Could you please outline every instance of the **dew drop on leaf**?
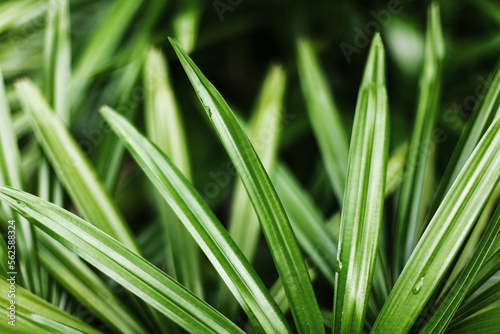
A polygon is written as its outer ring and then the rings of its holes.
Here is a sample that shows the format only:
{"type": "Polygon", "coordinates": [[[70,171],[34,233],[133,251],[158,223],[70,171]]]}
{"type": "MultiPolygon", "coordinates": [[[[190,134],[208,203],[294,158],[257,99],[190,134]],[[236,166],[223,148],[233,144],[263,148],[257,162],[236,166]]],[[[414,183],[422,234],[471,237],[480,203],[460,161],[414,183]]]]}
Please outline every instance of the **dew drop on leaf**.
{"type": "Polygon", "coordinates": [[[415,294],[415,295],[419,293],[422,287],[424,281],[424,277],[423,277],[419,279],[415,285],[413,289],[413,294],[415,294]]]}
{"type": "Polygon", "coordinates": [[[337,259],[336,268],[336,272],[339,273],[341,272],[342,267],[342,263],[338,260],[337,259]]]}

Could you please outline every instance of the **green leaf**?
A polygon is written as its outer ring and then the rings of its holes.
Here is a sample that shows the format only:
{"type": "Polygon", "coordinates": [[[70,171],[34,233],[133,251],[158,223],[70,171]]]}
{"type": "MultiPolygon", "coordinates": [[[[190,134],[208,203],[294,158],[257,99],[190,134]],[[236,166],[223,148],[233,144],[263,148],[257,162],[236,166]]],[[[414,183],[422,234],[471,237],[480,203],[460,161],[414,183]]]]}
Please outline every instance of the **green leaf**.
{"type": "Polygon", "coordinates": [[[427,302],[441,280],[492,192],[500,179],[499,171],[500,165],[500,118],[497,118],[491,125],[462,170],[426,229],[390,294],[372,330],[382,332],[403,332],[407,331],[427,302]]]}
{"type": "Polygon", "coordinates": [[[438,206],[446,194],[449,190],[480,140],[496,116],[500,105],[500,60],[496,66],[495,70],[490,75],[480,94],[469,119],[450,158],[435,197],[431,213],[435,212],[438,206]]]}
{"type": "MultiPolygon", "coordinates": [[[[442,333],[451,320],[470,288],[476,275],[484,262],[496,236],[500,230],[500,206],[498,206],[493,218],[488,225],[470,260],[462,271],[456,282],[441,303],[438,308],[421,333],[442,333]]],[[[459,311],[456,317],[464,318],[473,313],[459,311]]],[[[472,305],[478,303],[471,300],[472,305]]],[[[476,311],[483,307],[478,307],[476,311]]]]}
{"type": "MultiPolygon", "coordinates": [[[[147,93],[145,101],[145,118],[148,138],[162,150],[183,173],[186,178],[190,179],[191,170],[183,124],[168,77],[167,65],[161,52],[151,49],[148,53],[144,71],[144,77],[145,89],[147,93]]],[[[159,195],[157,201],[169,249],[166,253],[172,255],[167,263],[171,268],[170,272],[174,273],[173,277],[197,295],[202,297],[202,281],[200,271],[199,251],[198,247],[174,212],[166,204],[159,195]]]]}
{"type": "Polygon", "coordinates": [[[494,334],[498,333],[500,314],[500,306],[497,305],[482,312],[479,312],[454,326],[447,329],[446,334],[464,334],[476,332],[479,330],[481,334],[494,334]]]}
{"type": "Polygon", "coordinates": [[[45,30],[44,51],[44,92],[48,102],[53,108],[56,113],[61,117],[65,124],[69,123],[70,106],[69,99],[69,87],[71,72],[71,50],[70,29],[69,6],[68,0],[50,0],[47,16],[47,25],[45,30]]]}
{"type": "MultiPolygon", "coordinates": [[[[43,69],[44,79],[44,91],[48,103],[52,106],[55,113],[59,115],[65,124],[70,125],[69,87],[71,74],[71,50],[70,29],[69,4],[67,0],[51,0],[47,14],[47,24],[45,29],[44,50],[44,65],[43,69]]],[[[56,180],[52,180],[47,160],[43,159],[40,166],[39,173],[39,190],[40,197],[51,200],[55,203],[62,205],[63,201],[63,192],[62,185],[56,180]]]]}
{"type": "Polygon", "coordinates": [[[348,138],[344,130],[339,111],[336,106],[326,79],[321,68],[310,41],[306,40],[298,40],[297,48],[299,76],[304,96],[306,100],[307,111],[318,143],[324,164],[338,202],[342,204],[344,193],[347,172],[348,150],[348,138]]]}
{"type": "Polygon", "coordinates": [[[282,313],[281,313],[256,273],[220,223],[214,214],[186,178],[168,158],[155,146],[139,133],[121,116],[105,106],[101,112],[151,181],[180,219],[207,256],[226,283],[250,318],[266,332],[286,333],[290,331],[282,313]]]}
{"type": "Polygon", "coordinates": [[[484,309],[488,307],[493,304],[497,304],[500,299],[500,280],[490,287],[469,301],[462,305],[456,314],[450,326],[451,327],[455,324],[484,309]]]}
{"type": "MultiPolygon", "coordinates": [[[[274,165],[277,153],[282,114],[284,93],[286,80],[284,70],[278,66],[273,66],[269,71],[263,84],[249,125],[248,136],[261,160],[263,166],[268,172],[274,165]]],[[[235,187],[229,225],[229,233],[243,253],[251,262],[254,257],[260,231],[259,221],[247,194],[244,186],[242,182],[238,181],[235,187]]]]}
{"type": "Polygon", "coordinates": [[[31,115],[32,123],[36,135],[60,180],[63,184],[80,212],[93,224],[122,242],[133,250],[138,252],[135,240],[112,200],[97,177],[96,173],[60,118],[51,109],[38,89],[29,81],[20,81],[15,85],[25,111],[31,115]]]}
{"type": "Polygon", "coordinates": [[[335,273],[337,254],[337,245],[336,240],[332,237],[325,224],[322,215],[315,206],[312,200],[287,168],[282,165],[277,165],[274,174],[275,185],[279,195],[288,215],[295,234],[301,247],[318,269],[333,286],[335,278],[335,273]]]}
{"type": "Polygon", "coordinates": [[[405,167],[408,151],[408,147],[407,143],[403,143],[394,150],[391,155],[388,162],[386,183],[385,192],[386,197],[394,192],[398,187],[401,183],[404,177],[404,165],[405,167]]]}
{"type": "MultiPolygon", "coordinates": [[[[74,291],[74,296],[107,323],[125,333],[141,332],[141,326],[137,324],[130,312],[124,308],[120,301],[114,296],[107,286],[100,281],[94,272],[85,265],[79,258],[74,256],[66,249],[53,241],[42,233],[37,233],[37,240],[39,243],[37,248],[38,254],[32,255],[27,259],[20,257],[17,263],[20,265],[29,264],[39,258],[43,265],[67,290],[74,291]],[[96,295],[101,296],[106,296],[105,301],[95,298],[96,295]]],[[[19,169],[19,162],[10,153],[9,164],[9,169],[5,168],[0,169],[5,172],[10,169],[15,170],[19,169]]],[[[22,244],[19,243],[21,234],[17,234],[17,252],[21,254],[22,244]]],[[[0,132],[3,135],[7,135],[12,127],[6,126],[10,123],[1,123],[6,125],[5,131],[0,132]]],[[[29,228],[33,228],[24,218],[20,219],[16,218],[16,226],[21,220],[27,223],[29,228]]],[[[15,187],[22,187],[21,183],[17,182],[15,187]]],[[[2,144],[10,141],[2,140],[2,144]]],[[[40,278],[37,278],[37,282],[40,283],[40,278]]]]}
{"type": "Polygon", "coordinates": [[[305,265],[294,234],[283,208],[263,166],[250,142],[229,107],[215,87],[208,81],[194,63],[175,41],[170,40],[205,110],[218,134],[240,177],[254,206],[279,274],[283,282],[297,328],[300,333],[310,332],[319,333],[324,331],[319,309],[305,265]]]}
{"type": "Polygon", "coordinates": [[[424,62],[420,78],[416,117],[409,146],[407,163],[399,200],[394,251],[394,277],[397,278],[418,241],[418,228],[423,219],[422,214],[428,205],[424,198],[425,179],[429,172],[428,168],[434,137],[434,129],[438,111],[441,81],[441,75],[442,61],[444,57],[444,45],[439,14],[439,7],[434,4],[429,7],[427,19],[427,27],[424,62]]]}
{"type": "MultiPolygon", "coordinates": [[[[168,0],[148,1],[143,14],[137,24],[138,26],[127,40],[126,49],[121,56],[123,64],[118,64],[123,66],[113,73],[112,80],[107,87],[100,100],[99,105],[106,105],[118,101],[116,108],[125,116],[130,119],[134,119],[140,104],[138,95],[140,91],[136,84],[140,79],[140,75],[143,68],[143,64],[146,53],[144,50],[148,48],[149,42],[152,37],[155,25],[161,18],[168,0]]],[[[96,161],[96,169],[98,173],[102,178],[104,186],[110,191],[114,190],[116,185],[122,163],[123,156],[125,150],[119,141],[113,133],[109,132],[104,134],[104,138],[97,148],[96,161]]]]}
{"type": "MultiPolygon", "coordinates": [[[[279,66],[273,66],[269,70],[263,83],[249,125],[248,136],[260,158],[264,168],[268,171],[274,166],[278,148],[280,128],[282,124],[283,101],[286,81],[285,71],[279,66]]],[[[253,262],[258,243],[261,230],[258,218],[242,182],[238,179],[234,189],[228,230],[230,235],[248,260],[253,262]]],[[[236,310],[234,300],[230,295],[228,289],[222,286],[219,295],[219,309],[229,308],[228,314],[234,315],[236,310]]]]}
{"type": "Polygon", "coordinates": [[[385,84],[385,58],[383,45],[379,33],[373,39],[358,96],[350,148],[347,179],[341,221],[335,282],[334,319],[333,333],[358,333],[362,331],[374,272],[381,227],[387,167],[388,145],[387,121],[388,105],[385,84]]]}
{"type": "Polygon", "coordinates": [[[0,306],[2,318],[0,329],[3,333],[80,333],[97,334],[102,332],[95,329],[37,296],[17,285],[15,287],[15,299],[10,299],[11,289],[11,283],[4,276],[0,281],[0,306]],[[11,301],[15,301],[14,307],[15,309],[15,320],[12,325],[8,323],[13,319],[8,316],[12,313],[8,308],[12,306],[11,301]]]}
{"type": "Polygon", "coordinates": [[[202,2],[199,0],[186,0],[179,3],[180,6],[178,11],[173,19],[173,28],[176,36],[183,48],[187,53],[191,53],[196,44],[198,33],[198,28],[202,12],[202,2]]]}
{"type": "Polygon", "coordinates": [[[238,327],[210,306],[187,290],[157,268],[129,249],[89,223],[57,206],[21,191],[10,188],[0,187],[0,199],[5,202],[40,228],[94,266],[178,324],[189,332],[196,333],[241,333],[238,327]]]}
{"type": "Polygon", "coordinates": [[[486,262],[484,263],[479,271],[475,277],[473,282],[469,289],[467,294],[465,298],[466,299],[472,295],[476,291],[487,281],[496,273],[500,270],[500,248],[494,246],[498,246],[498,240],[500,237],[497,236],[496,244],[494,243],[487,256],[486,262]]]}
{"type": "MultiPolygon", "coordinates": [[[[61,120],[51,109],[37,88],[30,81],[21,81],[16,86],[19,95],[24,109],[31,117],[35,133],[55,171],[58,178],[62,182],[79,211],[93,224],[128,247],[133,251],[140,254],[135,240],[128,226],[123,219],[111,197],[98,178],[95,171],[61,120]]],[[[138,310],[143,312],[144,306],[138,306],[138,310]]]]}
{"type": "Polygon", "coordinates": [[[12,1],[3,1],[0,7],[0,13],[3,13],[0,17],[0,32],[3,32],[7,30],[23,24],[32,20],[38,16],[42,13],[47,9],[47,5],[36,0],[25,0],[23,1],[16,0],[12,1]]]}
{"type": "Polygon", "coordinates": [[[79,108],[84,96],[85,92],[90,85],[91,79],[112,56],[130,24],[133,17],[142,5],[142,0],[133,1],[123,0],[116,0],[106,9],[106,13],[90,36],[81,54],[76,63],[74,72],[70,89],[72,98],[71,103],[73,109],[79,108]]]}
{"type": "Polygon", "coordinates": [[[38,233],[37,237],[40,242],[39,251],[39,256],[44,267],[50,274],[54,278],[73,296],[80,302],[93,312],[103,321],[110,326],[115,328],[122,333],[146,333],[144,326],[137,321],[136,317],[111,290],[97,275],[94,271],[87,266],[80,258],[58,243],[44,233],[38,233]]]}
{"type": "Polygon", "coordinates": [[[497,254],[500,250],[500,234],[496,236],[496,237],[492,244],[486,258],[488,262],[496,252],[497,254]]]}
{"type": "Polygon", "coordinates": [[[485,230],[492,219],[492,214],[497,206],[500,198],[500,183],[491,196],[476,223],[465,244],[462,248],[460,255],[456,261],[451,272],[448,276],[446,284],[443,290],[447,290],[456,280],[458,276],[463,270],[475,251],[482,235],[484,235],[485,230]]]}
{"type": "MultiPolygon", "coordinates": [[[[103,183],[106,189],[111,192],[115,189],[121,166],[125,150],[119,141],[113,133],[101,131],[105,133],[94,132],[95,139],[97,144],[96,149],[95,168],[103,183]]],[[[134,59],[125,68],[120,70],[114,77],[113,80],[108,87],[111,86],[116,89],[107,88],[114,91],[110,94],[110,101],[119,100],[117,108],[127,117],[133,118],[136,113],[138,103],[131,97],[135,84],[140,77],[140,73],[143,66],[143,56],[141,55],[134,59]]],[[[142,54],[147,44],[140,46],[142,54]]],[[[98,124],[97,132],[102,124],[98,124]]]]}
{"type": "MultiPolygon", "coordinates": [[[[15,229],[16,233],[16,251],[20,261],[16,261],[15,268],[10,268],[10,271],[19,271],[20,275],[20,281],[25,288],[36,294],[41,294],[42,290],[40,283],[40,268],[38,260],[35,232],[32,226],[23,218],[7,207],[2,207],[7,219],[0,222],[4,231],[15,229]],[[14,220],[13,227],[7,227],[9,226],[6,220],[14,220]]],[[[22,188],[22,180],[20,166],[20,155],[16,137],[12,121],[10,108],[6,97],[2,73],[0,70],[0,123],[2,127],[0,134],[0,184],[13,186],[18,188],[22,188]]]]}
{"type": "MultiPolygon", "coordinates": [[[[385,193],[386,197],[390,195],[400,183],[402,178],[404,167],[404,163],[407,150],[406,143],[395,149],[388,162],[386,182],[385,193]]],[[[279,278],[273,285],[270,290],[271,294],[276,301],[281,310],[284,312],[288,311],[289,307],[281,280],[279,278]]],[[[337,244],[340,227],[340,215],[337,211],[324,223],[335,245],[337,244]]],[[[296,206],[300,206],[305,205],[310,207],[305,213],[313,217],[313,215],[319,215],[319,210],[307,197],[304,193],[300,192],[290,196],[298,198],[298,201],[294,202],[296,206]]],[[[318,276],[316,268],[320,268],[324,264],[322,259],[320,263],[316,262],[316,257],[312,259],[315,267],[309,267],[308,270],[310,278],[313,283],[318,276]]],[[[301,213],[300,210],[292,210],[286,209],[292,222],[295,218],[299,222],[299,217],[294,218],[294,213],[301,213]]],[[[314,244],[317,239],[305,240],[298,238],[299,242],[305,241],[310,244],[314,244]]],[[[336,252],[336,245],[334,249],[329,249],[329,254],[336,252]]],[[[375,279],[377,276],[378,266],[376,266],[375,273],[375,279]]],[[[301,244],[301,247],[306,248],[308,247],[301,244]]],[[[278,191],[280,191],[279,185],[277,184],[278,191]]],[[[306,238],[310,234],[304,234],[306,238]]],[[[375,285],[372,290],[378,287],[375,285]]],[[[298,191],[301,189],[295,189],[298,191]]],[[[377,260],[377,263],[381,261],[377,260]]]]}

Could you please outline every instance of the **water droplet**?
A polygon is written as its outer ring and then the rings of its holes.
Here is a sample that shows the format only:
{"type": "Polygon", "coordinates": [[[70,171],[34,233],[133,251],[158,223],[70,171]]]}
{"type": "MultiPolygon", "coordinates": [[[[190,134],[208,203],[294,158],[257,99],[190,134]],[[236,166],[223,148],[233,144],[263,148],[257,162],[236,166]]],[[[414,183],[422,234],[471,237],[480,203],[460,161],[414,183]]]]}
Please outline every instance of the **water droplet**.
{"type": "Polygon", "coordinates": [[[339,273],[341,272],[342,268],[342,263],[338,260],[337,259],[336,268],[336,272],[339,273]]]}
{"type": "Polygon", "coordinates": [[[413,294],[415,294],[415,295],[419,293],[421,289],[424,282],[424,277],[423,277],[419,279],[415,285],[413,289],[413,294]]]}
{"type": "Polygon", "coordinates": [[[213,115],[212,111],[209,106],[204,104],[205,105],[203,105],[205,109],[208,113],[209,118],[212,118],[213,115]]]}

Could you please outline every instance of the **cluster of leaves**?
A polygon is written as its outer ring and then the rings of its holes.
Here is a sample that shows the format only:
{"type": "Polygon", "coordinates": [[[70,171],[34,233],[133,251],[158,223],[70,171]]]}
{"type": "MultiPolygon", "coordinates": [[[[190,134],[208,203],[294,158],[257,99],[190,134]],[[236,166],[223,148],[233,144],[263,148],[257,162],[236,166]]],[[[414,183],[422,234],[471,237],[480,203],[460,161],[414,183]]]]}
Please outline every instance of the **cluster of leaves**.
{"type": "MultiPolygon", "coordinates": [[[[493,70],[489,84],[485,86],[442,174],[437,172],[440,132],[436,132],[440,111],[446,51],[438,5],[429,6],[415,116],[410,134],[390,152],[390,113],[386,81],[386,56],[381,34],[373,35],[358,91],[352,129],[348,131],[317,54],[318,45],[306,37],[294,40],[295,66],[307,116],[307,124],[317,142],[319,155],[314,185],[308,190],[278,153],[281,147],[297,144],[297,129],[282,132],[288,73],[281,64],[269,67],[248,122],[231,107],[190,57],[197,43],[203,4],[196,0],[171,5],[164,1],[116,1],[99,3],[63,0],[20,0],[1,3],[0,31],[11,37],[1,43],[0,65],[8,85],[0,71],[0,229],[6,233],[14,223],[16,263],[9,268],[11,237],[0,239],[0,315],[8,320],[10,272],[16,270],[16,326],[0,321],[2,333],[98,333],[102,332],[143,333],[186,332],[193,333],[323,333],[327,330],[337,333],[473,332],[496,333],[500,327],[500,232],[500,68],[493,70]],[[207,116],[189,115],[207,120],[239,176],[230,197],[207,195],[206,187],[197,186],[195,169],[211,169],[196,160],[203,154],[190,148],[186,120],[184,95],[191,101],[191,94],[174,90],[165,54],[151,46],[158,42],[157,30],[167,9],[173,9],[170,43],[207,116]],[[72,31],[90,28],[94,22],[84,23],[90,10],[102,16],[87,38],[72,36],[72,31]],[[127,206],[147,206],[134,217],[127,206]],[[12,38],[9,32],[25,31],[23,38],[12,38]],[[274,264],[271,274],[264,273],[271,259],[274,264]],[[321,198],[336,205],[323,208],[321,198]],[[46,24],[37,26],[41,16],[46,24]]],[[[498,6],[485,1],[479,5],[498,19],[498,6]]],[[[217,179],[218,191],[229,184],[230,172],[217,179]]],[[[315,170],[307,163],[308,174],[315,170]]]]}

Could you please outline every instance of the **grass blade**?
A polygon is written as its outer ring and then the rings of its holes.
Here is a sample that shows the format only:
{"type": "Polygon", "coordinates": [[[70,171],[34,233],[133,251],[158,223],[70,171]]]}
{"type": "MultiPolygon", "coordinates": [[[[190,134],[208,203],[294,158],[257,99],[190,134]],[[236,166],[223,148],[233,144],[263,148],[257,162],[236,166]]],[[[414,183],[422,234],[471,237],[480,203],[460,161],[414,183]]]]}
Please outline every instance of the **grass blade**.
{"type": "Polygon", "coordinates": [[[324,329],[319,309],[305,265],[294,234],[287,217],[275,191],[253,147],[229,107],[215,87],[208,81],[194,63],[175,41],[170,40],[198,96],[214,126],[242,181],[253,204],[280,276],[283,282],[297,328],[300,333],[314,332],[321,333],[324,329]]]}
{"type": "Polygon", "coordinates": [[[111,327],[116,329],[121,333],[146,333],[144,326],[137,321],[135,316],[115,295],[107,285],[98,277],[96,273],[85,264],[80,258],[58,243],[44,233],[39,233],[37,236],[40,242],[39,251],[41,262],[44,267],[57,282],[67,291],[96,315],[100,319],[111,327]]]}
{"type": "MultiPolygon", "coordinates": [[[[484,208],[466,242],[462,248],[460,255],[457,259],[450,274],[448,275],[444,290],[446,291],[455,281],[466,265],[472,257],[475,250],[476,250],[481,237],[484,233],[489,223],[492,221],[493,213],[498,204],[500,197],[500,184],[494,191],[484,208]]],[[[493,246],[489,249],[492,250],[493,246]]]]}
{"type": "Polygon", "coordinates": [[[388,146],[387,119],[388,105],[385,84],[385,56],[381,36],[376,34],[373,39],[358,96],[349,156],[348,171],[341,221],[337,265],[337,273],[335,282],[334,319],[333,333],[358,333],[362,330],[375,267],[375,260],[380,237],[387,165],[388,146]]]}
{"type": "MultiPolygon", "coordinates": [[[[117,108],[123,115],[131,119],[136,115],[139,103],[137,96],[137,90],[141,88],[134,85],[140,80],[140,75],[143,68],[144,57],[147,54],[143,51],[148,48],[149,41],[152,37],[153,32],[153,28],[161,17],[168,0],[159,0],[157,1],[149,1],[143,15],[138,23],[138,28],[128,40],[127,49],[122,57],[125,65],[113,75],[113,80],[110,84],[110,92],[106,91],[101,98],[100,105],[106,105],[117,102],[117,108]]],[[[113,133],[105,133],[96,155],[96,170],[101,177],[106,188],[110,191],[115,189],[117,179],[119,174],[124,153],[124,148],[113,133]]]]}
{"type": "Polygon", "coordinates": [[[30,21],[31,20],[38,16],[46,10],[47,5],[36,0],[28,0],[26,1],[4,1],[0,6],[0,13],[2,13],[0,20],[0,32],[3,32],[7,30],[30,21]]]}
{"type": "Polygon", "coordinates": [[[40,228],[100,270],[188,331],[195,333],[241,333],[237,326],[158,269],[129,249],[89,223],[57,206],[21,191],[10,188],[0,187],[0,199],[34,223],[40,228]]]}
{"type": "MultiPolygon", "coordinates": [[[[52,240],[43,234],[37,232],[37,249],[40,255],[32,255],[27,259],[20,257],[18,262],[20,265],[29,264],[39,258],[45,268],[69,291],[76,291],[74,294],[78,300],[88,307],[107,323],[125,333],[140,332],[142,328],[136,322],[133,317],[114,296],[107,286],[100,281],[94,272],[87,267],[78,257],[68,255],[68,250],[57,244],[52,240]],[[97,295],[102,296],[107,296],[106,300],[103,304],[99,299],[93,297],[97,295]]],[[[9,168],[1,168],[2,171],[14,170],[18,169],[19,162],[11,156],[9,159],[9,168]]],[[[5,131],[2,131],[2,135],[7,135],[9,130],[13,128],[2,122],[5,126],[5,131]]],[[[22,251],[18,239],[17,252],[22,251]]],[[[21,181],[14,184],[18,187],[22,186],[21,181]]],[[[16,217],[16,221],[24,221],[29,224],[25,219],[19,220],[16,217]]],[[[2,143],[9,143],[9,141],[2,139],[2,143]]],[[[37,282],[41,282],[38,277],[37,282]]],[[[17,179],[22,178],[18,175],[17,179]]]]}
{"type": "Polygon", "coordinates": [[[312,46],[310,42],[306,40],[299,40],[297,44],[298,66],[303,93],[306,100],[307,108],[316,139],[319,145],[324,164],[338,202],[342,204],[345,186],[347,170],[348,152],[348,139],[341,121],[339,112],[332,97],[331,92],[312,46]]]}
{"type": "Polygon", "coordinates": [[[465,298],[466,299],[472,295],[486,282],[496,273],[500,270],[500,248],[493,249],[493,246],[487,256],[486,262],[484,263],[479,271],[475,277],[473,282],[469,289],[467,294],[465,298]]]}
{"type": "MultiPolygon", "coordinates": [[[[285,87],[285,73],[281,67],[275,66],[270,69],[262,86],[255,110],[249,125],[248,136],[260,158],[264,168],[269,171],[273,167],[278,147],[281,115],[283,104],[283,99],[285,87]]],[[[238,181],[235,187],[235,191],[231,213],[229,227],[229,233],[243,253],[251,262],[254,257],[260,231],[260,227],[258,218],[249,199],[242,182],[238,181]]]]}
{"type": "MultiPolygon", "coordinates": [[[[35,232],[29,222],[7,207],[2,207],[6,215],[6,220],[2,220],[2,231],[9,231],[13,228],[7,226],[7,220],[15,220],[14,227],[17,231],[15,243],[17,252],[19,259],[16,263],[17,268],[10,268],[9,272],[19,270],[22,284],[28,290],[36,294],[41,295],[42,289],[40,282],[40,268],[38,260],[35,232]]],[[[0,184],[13,186],[18,188],[22,188],[22,180],[20,166],[20,156],[11,116],[11,113],[5,93],[3,77],[0,70],[0,124],[2,124],[2,129],[0,132],[0,184]]]]}
{"type": "MultiPolygon", "coordinates": [[[[385,193],[386,199],[399,184],[402,178],[407,147],[406,143],[395,149],[388,162],[385,193]]],[[[334,252],[336,253],[336,246],[339,234],[341,217],[339,212],[336,212],[324,223],[335,245],[335,249],[329,249],[327,254],[334,252]]],[[[289,310],[289,307],[281,280],[279,278],[273,285],[270,291],[273,297],[282,311],[285,312],[289,310]]],[[[319,216],[319,209],[308,199],[306,199],[305,194],[298,193],[293,195],[299,200],[289,204],[299,207],[303,205],[309,206],[311,208],[304,208],[305,212],[312,216],[319,216]]],[[[295,216],[295,213],[303,214],[301,210],[287,210],[291,221],[300,221],[299,216],[295,216]]],[[[307,268],[312,282],[318,277],[318,271],[314,268],[307,268]]],[[[320,268],[324,264],[322,259],[321,263],[313,262],[316,268],[320,268]]],[[[310,244],[314,244],[316,239],[306,240],[310,244]]],[[[279,184],[276,184],[278,192],[281,192],[279,184]]],[[[301,238],[298,238],[299,243],[303,241],[301,238]]],[[[308,248],[301,244],[302,249],[308,248]]],[[[306,238],[310,234],[304,234],[306,238]]],[[[377,275],[377,267],[374,274],[377,275]]],[[[336,269],[336,262],[334,267],[336,269]]]]}
{"type": "MultiPolygon", "coordinates": [[[[186,178],[190,180],[191,170],[183,124],[168,77],[167,65],[161,52],[151,49],[148,53],[144,71],[145,89],[147,93],[145,101],[145,119],[148,136],[167,156],[171,157],[172,161],[182,172],[186,178]]],[[[203,296],[200,269],[199,250],[197,245],[176,215],[165,203],[159,195],[157,202],[161,215],[168,247],[167,253],[172,255],[167,263],[171,267],[170,272],[174,273],[177,280],[198,296],[203,296]]]]}
{"type": "Polygon", "coordinates": [[[493,242],[491,247],[486,258],[486,259],[488,262],[493,255],[494,254],[500,251],[500,235],[497,235],[494,241],[493,242]]]}
{"type": "Polygon", "coordinates": [[[173,28],[176,36],[183,48],[187,53],[191,53],[196,44],[198,33],[198,28],[202,11],[202,3],[198,0],[186,0],[181,3],[178,11],[173,20],[173,28]]]}
{"type": "MultiPolygon", "coordinates": [[[[44,43],[43,72],[44,81],[43,88],[49,104],[53,107],[54,111],[59,115],[65,124],[70,125],[70,108],[68,96],[71,73],[71,51],[70,28],[69,5],[68,0],[51,0],[49,3],[49,8],[47,13],[44,43]]],[[[38,177],[39,181],[38,193],[40,197],[62,206],[64,201],[62,185],[51,177],[49,165],[47,161],[43,159],[40,164],[39,173],[38,177]]],[[[43,285],[44,288],[48,288],[48,283],[43,285]]],[[[42,271],[42,275],[47,275],[45,271],[42,271]]],[[[52,282],[52,289],[56,283],[52,282]]],[[[57,305],[57,299],[53,302],[57,305]]]]}
{"type": "Polygon", "coordinates": [[[461,306],[451,324],[450,327],[459,322],[480,311],[489,307],[493,304],[497,304],[500,299],[500,280],[468,302],[461,306]]]}
{"type": "Polygon", "coordinates": [[[61,117],[65,124],[69,124],[69,117],[70,111],[68,95],[71,70],[71,51],[70,30],[69,7],[68,0],[51,0],[49,3],[49,10],[47,16],[47,26],[45,32],[44,55],[44,94],[47,98],[47,102],[51,105],[56,113],[61,117]]]}
{"type": "MultiPolygon", "coordinates": [[[[284,70],[279,66],[273,66],[268,72],[262,86],[249,124],[248,135],[258,154],[264,167],[267,171],[271,170],[274,164],[278,148],[286,79],[284,70]]],[[[261,231],[259,221],[242,182],[237,180],[234,189],[228,230],[230,235],[248,260],[253,262],[261,231]]],[[[223,312],[227,307],[229,315],[234,315],[237,306],[226,287],[222,285],[219,294],[219,306],[223,312]]]]}
{"type": "MultiPolygon", "coordinates": [[[[128,247],[133,251],[140,254],[136,241],[109,194],[100,181],[95,171],[61,120],[51,109],[37,88],[28,81],[21,81],[16,86],[25,112],[29,112],[36,135],[60,180],[64,185],[78,210],[93,224],[128,247]]],[[[146,319],[149,315],[148,310],[142,305],[136,305],[137,310],[144,313],[146,319]]],[[[162,324],[161,319],[156,319],[158,324],[162,324]]],[[[153,311],[153,318],[157,315],[153,311]]],[[[134,304],[139,302],[133,299],[134,304]]]]}
{"type": "Polygon", "coordinates": [[[124,118],[105,106],[101,112],[144,171],[154,184],[202,249],[242,306],[251,319],[266,332],[286,333],[290,331],[282,313],[278,309],[268,292],[249,263],[229,236],[227,232],[193,187],[185,177],[161,151],[133,128],[124,118]]]}
{"type": "Polygon", "coordinates": [[[110,59],[126,31],[134,15],[142,5],[142,0],[135,1],[119,0],[115,0],[107,9],[106,14],[91,35],[82,52],[75,66],[70,89],[72,98],[72,108],[75,109],[79,107],[83,99],[85,92],[90,85],[91,79],[106,62],[110,59]]]}
{"type": "Polygon", "coordinates": [[[434,213],[444,197],[449,190],[480,140],[496,116],[497,112],[500,107],[500,61],[496,64],[496,68],[492,74],[493,78],[488,80],[489,84],[485,84],[479,96],[479,100],[475,105],[470,118],[464,129],[449,161],[436,194],[433,205],[430,212],[434,213]]]}
{"type": "Polygon", "coordinates": [[[97,334],[102,332],[95,329],[37,296],[18,286],[15,287],[15,300],[16,302],[14,326],[9,324],[9,309],[11,300],[7,297],[10,293],[10,283],[4,276],[0,281],[0,307],[3,320],[0,325],[0,330],[4,333],[80,333],[97,334]]]}
{"type": "Polygon", "coordinates": [[[337,254],[337,244],[331,235],[325,224],[322,215],[315,206],[312,200],[302,188],[298,182],[287,168],[282,165],[277,165],[274,173],[274,177],[276,188],[288,215],[295,234],[301,247],[318,269],[333,286],[335,278],[335,273],[337,254]]]}
{"type": "Polygon", "coordinates": [[[31,115],[32,123],[37,137],[60,180],[63,184],[81,213],[91,222],[132,249],[138,252],[135,240],[108,193],[107,193],[87,159],[61,120],[51,109],[38,89],[30,81],[20,81],[15,85],[25,111],[31,115]]]}
{"type": "Polygon", "coordinates": [[[398,276],[418,241],[418,227],[423,219],[422,214],[429,203],[425,203],[424,196],[425,179],[427,174],[433,141],[433,132],[438,112],[440,89],[442,61],[444,57],[444,45],[439,14],[439,7],[434,4],[429,7],[427,22],[427,28],[424,61],[420,79],[416,118],[409,146],[409,154],[398,207],[394,252],[394,279],[398,276]]]}
{"type": "Polygon", "coordinates": [[[464,334],[471,333],[480,329],[481,334],[494,334],[498,333],[500,314],[500,306],[497,305],[482,312],[477,313],[463,321],[447,329],[446,333],[452,334],[464,334]]]}
{"type": "Polygon", "coordinates": [[[480,269],[494,241],[495,237],[500,230],[500,206],[498,206],[493,218],[492,218],[485,231],[471,258],[463,270],[455,283],[421,333],[439,333],[443,332],[460,306],[473,282],[474,278],[480,269]]]}
{"type": "Polygon", "coordinates": [[[397,281],[386,302],[372,330],[374,332],[385,332],[398,333],[407,331],[434,291],[469,232],[473,224],[499,181],[500,155],[500,118],[497,118],[491,125],[469,159],[429,224],[397,281]]]}

